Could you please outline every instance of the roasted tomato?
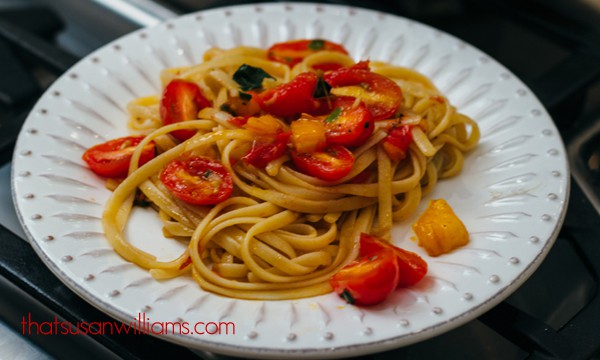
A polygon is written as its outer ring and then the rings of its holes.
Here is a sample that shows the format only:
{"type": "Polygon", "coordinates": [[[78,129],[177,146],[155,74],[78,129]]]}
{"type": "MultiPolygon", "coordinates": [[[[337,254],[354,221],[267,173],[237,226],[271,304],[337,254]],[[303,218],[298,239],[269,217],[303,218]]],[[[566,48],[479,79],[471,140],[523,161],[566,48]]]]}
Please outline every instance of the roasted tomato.
{"type": "Polygon", "coordinates": [[[242,159],[247,163],[259,168],[265,168],[270,162],[279,158],[286,153],[288,141],[291,133],[287,132],[285,133],[281,133],[275,136],[274,139],[264,138],[256,139],[253,143],[251,148],[247,154],[242,159]]]}
{"type": "Polygon", "coordinates": [[[332,94],[340,96],[350,96],[362,99],[373,116],[374,120],[386,119],[392,117],[398,109],[402,101],[403,97],[401,88],[392,80],[382,75],[371,72],[368,68],[368,62],[360,62],[354,66],[341,68],[337,70],[324,73],[324,80],[333,87],[332,94]]]}
{"type": "MultiPolygon", "coordinates": [[[[199,87],[194,83],[179,79],[174,79],[165,87],[160,104],[160,115],[163,122],[166,125],[183,121],[196,119],[199,111],[204,108],[212,105],[203,95],[199,87]]],[[[196,130],[186,130],[175,130],[171,134],[179,140],[184,141],[196,134],[196,130]]]]}
{"type": "Polygon", "coordinates": [[[160,174],[160,179],[167,188],[176,197],[191,204],[204,205],[210,205],[217,204],[225,200],[231,195],[233,187],[232,177],[223,164],[216,160],[207,157],[191,156],[189,157],[184,157],[173,160],[166,165],[160,174]]]}
{"type": "MultiPolygon", "coordinates": [[[[312,40],[304,39],[302,40],[294,40],[275,44],[268,49],[267,55],[270,60],[286,64],[292,67],[303,60],[307,56],[313,53],[321,51],[330,51],[339,52],[344,54],[348,54],[347,50],[341,45],[327,40],[315,39],[312,40]]],[[[315,68],[325,70],[323,71],[329,70],[338,64],[325,63],[315,66],[315,68]]]]}
{"type": "Polygon", "coordinates": [[[316,70],[320,70],[324,72],[329,71],[331,71],[339,69],[343,67],[343,65],[336,63],[318,63],[320,64],[316,64],[312,65],[312,68],[316,70]]]}
{"type": "Polygon", "coordinates": [[[459,247],[466,245],[469,241],[469,234],[464,224],[454,212],[451,206],[443,199],[438,199],[430,201],[427,209],[412,226],[413,229],[418,239],[418,245],[424,248],[430,256],[438,256],[449,252],[459,247]]]}
{"type": "Polygon", "coordinates": [[[315,100],[313,96],[318,82],[318,76],[314,73],[310,72],[306,72],[298,75],[288,83],[282,84],[274,88],[255,94],[254,98],[258,103],[262,110],[276,116],[290,116],[306,112],[310,113],[319,106],[319,102],[315,100]]]}
{"type": "Polygon", "coordinates": [[[244,127],[248,121],[248,118],[249,120],[250,116],[236,116],[229,119],[228,120],[229,123],[238,127],[244,127]]]}
{"type": "Polygon", "coordinates": [[[412,141],[412,135],[411,130],[412,126],[408,125],[400,125],[402,126],[395,127],[391,129],[386,137],[382,142],[383,149],[392,161],[399,161],[405,158],[409,146],[412,141]]]}
{"type": "Polygon", "coordinates": [[[383,248],[378,251],[354,261],[343,268],[330,279],[330,283],[336,293],[350,304],[361,305],[373,305],[381,302],[387,298],[397,287],[400,275],[396,253],[391,249],[383,248]]]}
{"type": "Polygon", "coordinates": [[[300,153],[295,150],[291,150],[292,159],[297,168],[303,173],[328,181],[335,181],[340,179],[347,175],[352,169],[354,162],[354,156],[348,149],[340,145],[330,145],[323,150],[307,153],[300,153]]]}
{"type": "Polygon", "coordinates": [[[355,99],[350,97],[339,97],[333,103],[333,110],[331,114],[325,118],[327,142],[331,144],[337,144],[352,147],[362,145],[369,137],[373,133],[374,127],[373,117],[365,105],[361,102],[355,106],[355,99]]]}
{"type": "MultiPolygon", "coordinates": [[[[96,145],[90,148],[83,154],[82,158],[88,165],[92,171],[101,176],[113,178],[122,178],[127,176],[131,158],[136,147],[142,140],[145,136],[129,136],[111,140],[101,144],[96,145]]],[[[140,166],[149,161],[155,156],[155,144],[151,142],[143,148],[139,161],[140,166]]]]}
{"type": "Polygon", "coordinates": [[[305,118],[301,118],[292,122],[290,126],[292,134],[291,137],[291,141],[295,149],[299,152],[311,152],[323,150],[327,146],[326,128],[323,122],[317,119],[307,117],[305,118]]]}
{"type": "Polygon", "coordinates": [[[370,181],[374,174],[374,170],[366,169],[357,175],[353,178],[349,180],[349,183],[354,184],[361,184],[366,183],[370,181]]]}
{"type": "Polygon", "coordinates": [[[362,233],[360,239],[360,244],[359,257],[368,257],[384,248],[391,249],[395,252],[398,263],[400,274],[398,285],[398,287],[410,286],[415,284],[421,280],[425,275],[427,273],[428,267],[427,263],[417,254],[413,252],[399,248],[388,242],[382,239],[372,235],[362,233]]]}

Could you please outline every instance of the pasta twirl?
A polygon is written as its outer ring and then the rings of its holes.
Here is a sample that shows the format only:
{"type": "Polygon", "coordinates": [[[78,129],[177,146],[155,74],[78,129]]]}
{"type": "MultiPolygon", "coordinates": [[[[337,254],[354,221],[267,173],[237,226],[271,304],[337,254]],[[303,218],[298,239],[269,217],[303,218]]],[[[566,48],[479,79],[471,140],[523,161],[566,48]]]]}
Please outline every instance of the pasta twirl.
{"type": "MultiPolygon", "coordinates": [[[[426,77],[409,69],[379,62],[356,65],[353,59],[341,51],[322,50],[306,55],[291,67],[279,61],[271,61],[268,51],[249,47],[239,47],[230,50],[212,49],[206,52],[202,63],[187,67],[164,70],[161,75],[164,87],[176,78],[196,84],[210,105],[199,110],[194,119],[172,122],[165,121],[160,94],[133,100],[128,107],[130,128],[147,136],[136,146],[129,164],[129,174],[116,188],[107,203],[102,219],[105,233],[110,243],[122,257],[148,270],[157,280],[190,274],[206,290],[226,296],[249,299],[283,299],[307,297],[330,292],[329,278],[357,256],[357,239],[363,231],[389,239],[393,223],[406,219],[416,208],[420,201],[441,179],[459,174],[463,164],[463,154],[477,145],[479,134],[477,123],[457,111],[426,77]],[[346,147],[352,155],[352,164],[346,173],[333,180],[304,171],[290,142],[281,134],[289,134],[291,122],[301,118],[331,127],[339,119],[362,105],[372,113],[382,113],[380,103],[389,104],[397,100],[399,104],[388,116],[369,121],[373,127],[365,138],[346,147]],[[339,69],[352,69],[353,65],[366,73],[380,74],[396,83],[402,91],[401,98],[391,99],[367,86],[340,84],[309,100],[321,107],[312,113],[276,115],[267,110],[277,99],[257,104],[260,94],[291,82],[307,73],[316,74],[317,87],[328,85],[322,81],[339,69]],[[193,204],[181,199],[161,179],[163,169],[175,159],[197,157],[215,159],[230,174],[233,184],[232,194],[214,204],[193,204]],[[123,230],[136,199],[141,194],[157,210],[165,236],[189,241],[189,247],[173,261],[159,261],[156,257],[133,246],[126,240],[123,230]],[[244,90],[236,73],[244,65],[265,71],[256,88],[244,90]],[[247,156],[262,142],[282,153],[260,166],[260,160],[247,161],[247,156]],[[158,155],[139,167],[138,161],[148,144],[155,144],[158,155]],[[193,130],[193,137],[183,141],[172,134],[182,130],[193,130]],[[331,107],[340,98],[351,98],[350,104],[337,110],[331,107]],[[410,140],[404,148],[396,139],[410,140]]],[[[207,170],[204,178],[221,181],[207,170]]],[[[317,136],[315,154],[321,152],[317,136]]]]}

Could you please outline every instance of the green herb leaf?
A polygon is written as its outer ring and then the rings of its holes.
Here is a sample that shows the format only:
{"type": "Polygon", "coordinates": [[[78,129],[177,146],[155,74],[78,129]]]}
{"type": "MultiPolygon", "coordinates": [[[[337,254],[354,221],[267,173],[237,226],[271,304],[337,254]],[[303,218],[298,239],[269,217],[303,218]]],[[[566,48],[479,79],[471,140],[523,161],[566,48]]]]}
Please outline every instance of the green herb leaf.
{"type": "Polygon", "coordinates": [[[262,87],[262,83],[265,78],[269,78],[273,79],[275,78],[266,72],[261,68],[254,67],[246,64],[242,64],[236,71],[233,75],[233,80],[237,82],[240,86],[240,88],[244,91],[261,88],[262,87]]]}
{"type": "Polygon", "coordinates": [[[239,98],[244,101],[248,101],[252,99],[252,95],[247,93],[241,92],[239,94],[239,98]]]}
{"type": "Polygon", "coordinates": [[[347,289],[344,289],[342,293],[339,296],[343,299],[348,303],[350,304],[354,304],[355,300],[347,289]]]}
{"type": "Polygon", "coordinates": [[[233,109],[231,108],[229,104],[225,103],[220,106],[220,110],[228,113],[234,116],[238,116],[237,115],[233,109]]]}
{"type": "Polygon", "coordinates": [[[319,75],[317,85],[313,94],[313,97],[316,98],[327,97],[330,95],[331,85],[324,80],[322,75],[319,75]]]}
{"type": "Polygon", "coordinates": [[[321,50],[325,47],[325,41],[320,39],[314,39],[316,40],[312,40],[308,45],[308,49],[316,51],[321,50]]]}
{"type": "Polygon", "coordinates": [[[147,207],[151,205],[152,204],[149,200],[142,192],[138,190],[134,198],[134,205],[142,207],[147,207]]]}
{"type": "Polygon", "coordinates": [[[340,109],[342,108],[337,107],[332,111],[330,115],[325,118],[325,123],[330,123],[336,120],[340,115],[342,110],[340,109]]]}

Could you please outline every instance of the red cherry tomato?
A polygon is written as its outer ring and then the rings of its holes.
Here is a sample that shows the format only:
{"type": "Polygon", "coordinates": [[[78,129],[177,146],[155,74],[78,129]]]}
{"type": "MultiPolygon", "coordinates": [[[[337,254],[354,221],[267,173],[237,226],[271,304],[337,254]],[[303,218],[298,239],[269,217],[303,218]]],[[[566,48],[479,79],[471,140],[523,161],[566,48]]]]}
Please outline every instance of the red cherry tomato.
{"type": "Polygon", "coordinates": [[[375,172],[369,169],[366,169],[357,175],[353,178],[349,180],[349,183],[356,184],[362,184],[366,183],[370,180],[374,173],[375,172]]]}
{"type": "Polygon", "coordinates": [[[320,70],[324,72],[329,71],[331,71],[339,69],[343,67],[343,65],[335,63],[319,63],[321,64],[316,64],[312,65],[312,68],[316,70],[320,70]]]}
{"type": "Polygon", "coordinates": [[[370,136],[373,132],[374,128],[374,122],[371,114],[365,105],[361,102],[358,106],[354,106],[355,99],[350,97],[340,97],[335,100],[333,104],[333,112],[325,120],[327,132],[326,134],[328,143],[333,144],[337,144],[352,147],[362,145],[370,136]]]}
{"type": "MultiPolygon", "coordinates": [[[[160,115],[162,120],[165,125],[184,121],[197,119],[198,112],[204,108],[212,105],[203,95],[199,87],[194,83],[179,79],[174,79],[165,87],[160,104],[160,115]]],[[[184,141],[196,134],[196,130],[186,130],[175,130],[171,134],[179,140],[184,141]]]]}
{"type": "MultiPolygon", "coordinates": [[[[326,40],[314,39],[312,40],[304,39],[302,40],[294,40],[275,44],[267,50],[267,55],[270,60],[286,64],[292,67],[303,60],[307,56],[313,53],[321,51],[330,51],[339,52],[344,54],[348,54],[347,50],[342,45],[326,40]]],[[[318,64],[325,67],[324,71],[328,66],[337,65],[335,64],[323,63],[325,64],[318,64]]]]}
{"type": "Polygon", "coordinates": [[[288,141],[290,136],[289,132],[281,133],[275,136],[275,139],[258,139],[254,141],[250,150],[242,159],[248,164],[250,164],[259,168],[265,168],[270,162],[279,158],[286,153],[288,141]]]}
{"type": "Polygon", "coordinates": [[[395,253],[392,249],[382,248],[382,249],[368,256],[362,257],[352,262],[343,268],[330,279],[330,283],[336,293],[350,304],[361,305],[373,305],[381,302],[387,298],[397,287],[399,279],[400,273],[395,253]]]}
{"type": "MultiPolygon", "coordinates": [[[[101,144],[96,145],[90,148],[83,154],[82,158],[88,165],[92,171],[101,176],[113,178],[122,178],[127,176],[131,158],[136,147],[142,140],[145,136],[129,136],[110,140],[101,144]]],[[[139,161],[140,166],[151,160],[155,155],[155,146],[152,141],[143,148],[139,161]]]]}
{"type": "Polygon", "coordinates": [[[314,110],[320,104],[312,97],[318,82],[318,76],[314,73],[310,72],[306,72],[298,75],[289,82],[254,95],[253,97],[258,103],[262,110],[276,116],[290,116],[314,110]]]}
{"type": "Polygon", "coordinates": [[[389,243],[382,239],[372,235],[362,233],[360,239],[360,244],[359,257],[368,257],[384,249],[389,249],[393,250],[397,258],[400,274],[398,285],[400,287],[410,286],[419,282],[425,275],[427,273],[428,267],[427,263],[417,254],[410,251],[399,248],[389,243]]]}
{"type": "Polygon", "coordinates": [[[250,116],[237,116],[229,119],[228,118],[228,122],[238,127],[243,127],[247,123],[250,116]]]}
{"type": "Polygon", "coordinates": [[[397,127],[392,128],[382,143],[383,148],[391,160],[395,161],[399,161],[405,158],[409,146],[412,141],[411,125],[402,125],[397,127]]]}
{"type": "Polygon", "coordinates": [[[360,62],[354,66],[341,68],[324,74],[324,80],[334,88],[338,87],[357,86],[361,88],[364,93],[362,97],[367,107],[373,116],[374,120],[386,119],[392,117],[398,109],[402,101],[403,97],[401,88],[392,80],[382,75],[371,72],[368,68],[368,62],[360,62]]]}
{"type": "Polygon", "coordinates": [[[233,187],[232,176],[224,166],[218,161],[207,157],[191,156],[173,160],[166,165],[160,174],[160,179],[167,188],[176,197],[191,204],[204,205],[210,205],[217,204],[225,200],[231,195],[233,187]]]}
{"type": "Polygon", "coordinates": [[[292,149],[291,152],[293,162],[300,171],[306,174],[328,181],[335,181],[340,179],[347,175],[352,169],[354,162],[354,156],[348,149],[340,145],[330,145],[323,150],[309,153],[299,153],[292,149]]]}

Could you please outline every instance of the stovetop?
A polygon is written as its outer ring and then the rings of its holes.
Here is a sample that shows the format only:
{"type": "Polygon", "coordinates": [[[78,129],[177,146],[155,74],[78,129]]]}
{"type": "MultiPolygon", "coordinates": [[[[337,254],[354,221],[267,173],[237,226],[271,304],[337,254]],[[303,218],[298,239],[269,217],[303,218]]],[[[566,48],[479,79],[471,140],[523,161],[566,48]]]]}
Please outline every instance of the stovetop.
{"type": "MultiPolygon", "coordinates": [[[[551,1],[420,0],[370,1],[333,0],[324,2],[366,7],[393,13],[427,23],[459,37],[481,49],[505,65],[526,83],[548,109],[568,146],[569,159],[574,179],[566,219],[554,246],[541,266],[528,281],[504,302],[479,318],[440,336],[408,347],[364,357],[364,359],[410,358],[515,359],[533,358],[556,359],[585,359],[597,356],[600,349],[600,300],[597,291],[600,268],[600,116],[600,50],[595,49],[600,40],[600,5],[592,1],[555,0],[551,1]]],[[[109,41],[141,26],[151,25],[176,14],[219,6],[248,3],[252,1],[132,0],[92,0],[20,1],[0,0],[0,152],[0,280],[0,317],[15,339],[19,338],[22,316],[30,313],[42,321],[53,321],[55,316],[70,321],[102,322],[112,320],[76,296],[48,271],[26,241],[14,214],[9,188],[10,159],[17,134],[30,108],[49,84],[82,56],[109,41]]],[[[59,358],[75,357],[102,358],[116,357],[134,359],[165,355],[175,357],[217,359],[226,357],[191,350],[144,335],[69,336],[20,336],[28,353],[32,343],[44,354],[59,358]]]]}

